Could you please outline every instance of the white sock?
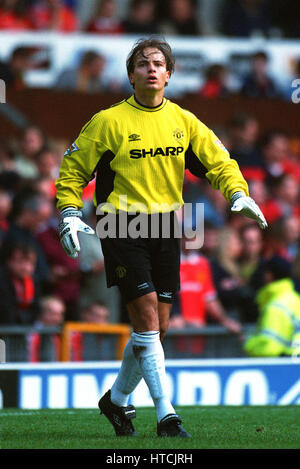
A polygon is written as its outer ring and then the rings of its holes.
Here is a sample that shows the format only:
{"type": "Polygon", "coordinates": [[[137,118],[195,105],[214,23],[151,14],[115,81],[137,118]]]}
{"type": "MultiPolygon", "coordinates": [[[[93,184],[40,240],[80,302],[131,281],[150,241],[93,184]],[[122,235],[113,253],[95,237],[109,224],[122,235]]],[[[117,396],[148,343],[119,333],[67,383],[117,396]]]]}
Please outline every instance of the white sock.
{"type": "Polygon", "coordinates": [[[157,331],[148,331],[150,332],[137,333],[133,332],[131,338],[132,336],[133,351],[136,358],[138,360],[143,377],[148,387],[156,409],[157,417],[158,422],[168,414],[174,414],[175,411],[166,392],[166,376],[165,369],[164,352],[160,340],[160,333],[157,331]]]}
{"type": "Polygon", "coordinates": [[[119,406],[127,406],[128,401],[130,393],[134,391],[134,390],[142,379],[142,374],[138,363],[133,352],[132,339],[130,339],[125,348],[123,354],[122,363],[117,377],[111,389],[111,401],[115,404],[119,406]]]}

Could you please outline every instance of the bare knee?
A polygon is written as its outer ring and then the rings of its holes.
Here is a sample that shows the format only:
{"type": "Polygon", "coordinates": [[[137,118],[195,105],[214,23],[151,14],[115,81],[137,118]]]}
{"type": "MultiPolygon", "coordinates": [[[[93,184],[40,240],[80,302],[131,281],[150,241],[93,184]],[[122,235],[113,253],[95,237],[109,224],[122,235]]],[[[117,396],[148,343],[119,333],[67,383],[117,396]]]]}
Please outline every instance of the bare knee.
{"type": "Polygon", "coordinates": [[[164,324],[160,324],[160,338],[161,342],[163,341],[167,332],[168,328],[168,323],[164,324]]]}
{"type": "Polygon", "coordinates": [[[133,328],[135,332],[142,332],[154,330],[159,330],[158,305],[157,297],[155,293],[150,293],[128,303],[127,306],[130,318],[133,328]]]}

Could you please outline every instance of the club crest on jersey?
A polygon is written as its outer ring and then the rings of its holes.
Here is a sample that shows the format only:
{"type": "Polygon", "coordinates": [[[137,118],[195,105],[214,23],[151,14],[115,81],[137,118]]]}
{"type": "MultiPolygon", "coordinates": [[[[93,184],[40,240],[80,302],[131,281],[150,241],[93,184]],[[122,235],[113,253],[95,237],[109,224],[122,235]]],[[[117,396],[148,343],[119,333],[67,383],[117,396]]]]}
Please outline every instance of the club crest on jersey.
{"type": "Polygon", "coordinates": [[[184,132],[178,128],[176,128],[173,132],[173,137],[177,140],[181,140],[183,138],[184,134],[184,132]]]}
{"type": "Polygon", "coordinates": [[[68,148],[64,154],[65,155],[69,155],[70,157],[71,153],[72,153],[76,151],[79,151],[79,147],[74,143],[72,143],[71,147],[68,148]]]}
{"type": "Polygon", "coordinates": [[[133,142],[141,140],[140,135],[136,134],[131,134],[130,136],[129,134],[128,140],[129,142],[133,142]]]}

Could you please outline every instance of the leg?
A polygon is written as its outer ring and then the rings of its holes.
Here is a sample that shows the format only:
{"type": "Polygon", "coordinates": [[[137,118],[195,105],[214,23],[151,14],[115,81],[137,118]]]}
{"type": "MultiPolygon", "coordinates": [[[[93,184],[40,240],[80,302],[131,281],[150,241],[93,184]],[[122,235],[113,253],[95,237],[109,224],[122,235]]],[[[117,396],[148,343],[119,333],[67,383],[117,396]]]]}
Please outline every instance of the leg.
{"type": "Polygon", "coordinates": [[[133,326],[134,331],[132,335],[133,351],[140,368],[141,373],[146,382],[155,405],[158,421],[169,414],[176,414],[166,393],[166,377],[164,361],[164,352],[160,341],[158,305],[157,296],[156,292],[152,292],[129,303],[128,306],[129,315],[133,326]]]}
{"type": "MultiPolygon", "coordinates": [[[[128,402],[129,396],[134,390],[142,379],[142,374],[139,366],[134,354],[132,344],[132,339],[130,339],[124,350],[122,364],[116,380],[111,389],[111,399],[113,403],[119,406],[126,406],[128,402]]],[[[161,343],[165,336],[168,326],[171,304],[158,302],[158,312],[160,336],[161,343]]],[[[147,295],[145,295],[144,300],[138,299],[128,305],[129,310],[133,310],[130,314],[135,324],[134,331],[142,331],[143,328],[140,319],[134,312],[138,305],[144,302],[147,295]]],[[[153,317],[150,315],[148,326],[149,330],[157,330],[156,312],[155,314],[155,299],[154,294],[148,294],[152,296],[146,299],[149,304],[153,303],[153,317]]]]}
{"type": "Polygon", "coordinates": [[[165,303],[158,301],[158,313],[159,321],[160,337],[161,343],[164,339],[167,331],[168,330],[170,313],[171,307],[172,305],[169,303],[165,303]]]}

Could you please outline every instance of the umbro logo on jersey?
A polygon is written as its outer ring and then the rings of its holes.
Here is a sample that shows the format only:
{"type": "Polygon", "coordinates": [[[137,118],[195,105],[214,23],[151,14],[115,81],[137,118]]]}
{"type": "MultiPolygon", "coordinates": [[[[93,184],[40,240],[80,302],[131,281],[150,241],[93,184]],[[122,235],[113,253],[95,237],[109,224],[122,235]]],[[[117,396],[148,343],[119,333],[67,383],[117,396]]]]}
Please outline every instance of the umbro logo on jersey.
{"type": "Polygon", "coordinates": [[[141,140],[140,135],[136,134],[130,134],[128,138],[129,142],[133,142],[141,140]]]}

